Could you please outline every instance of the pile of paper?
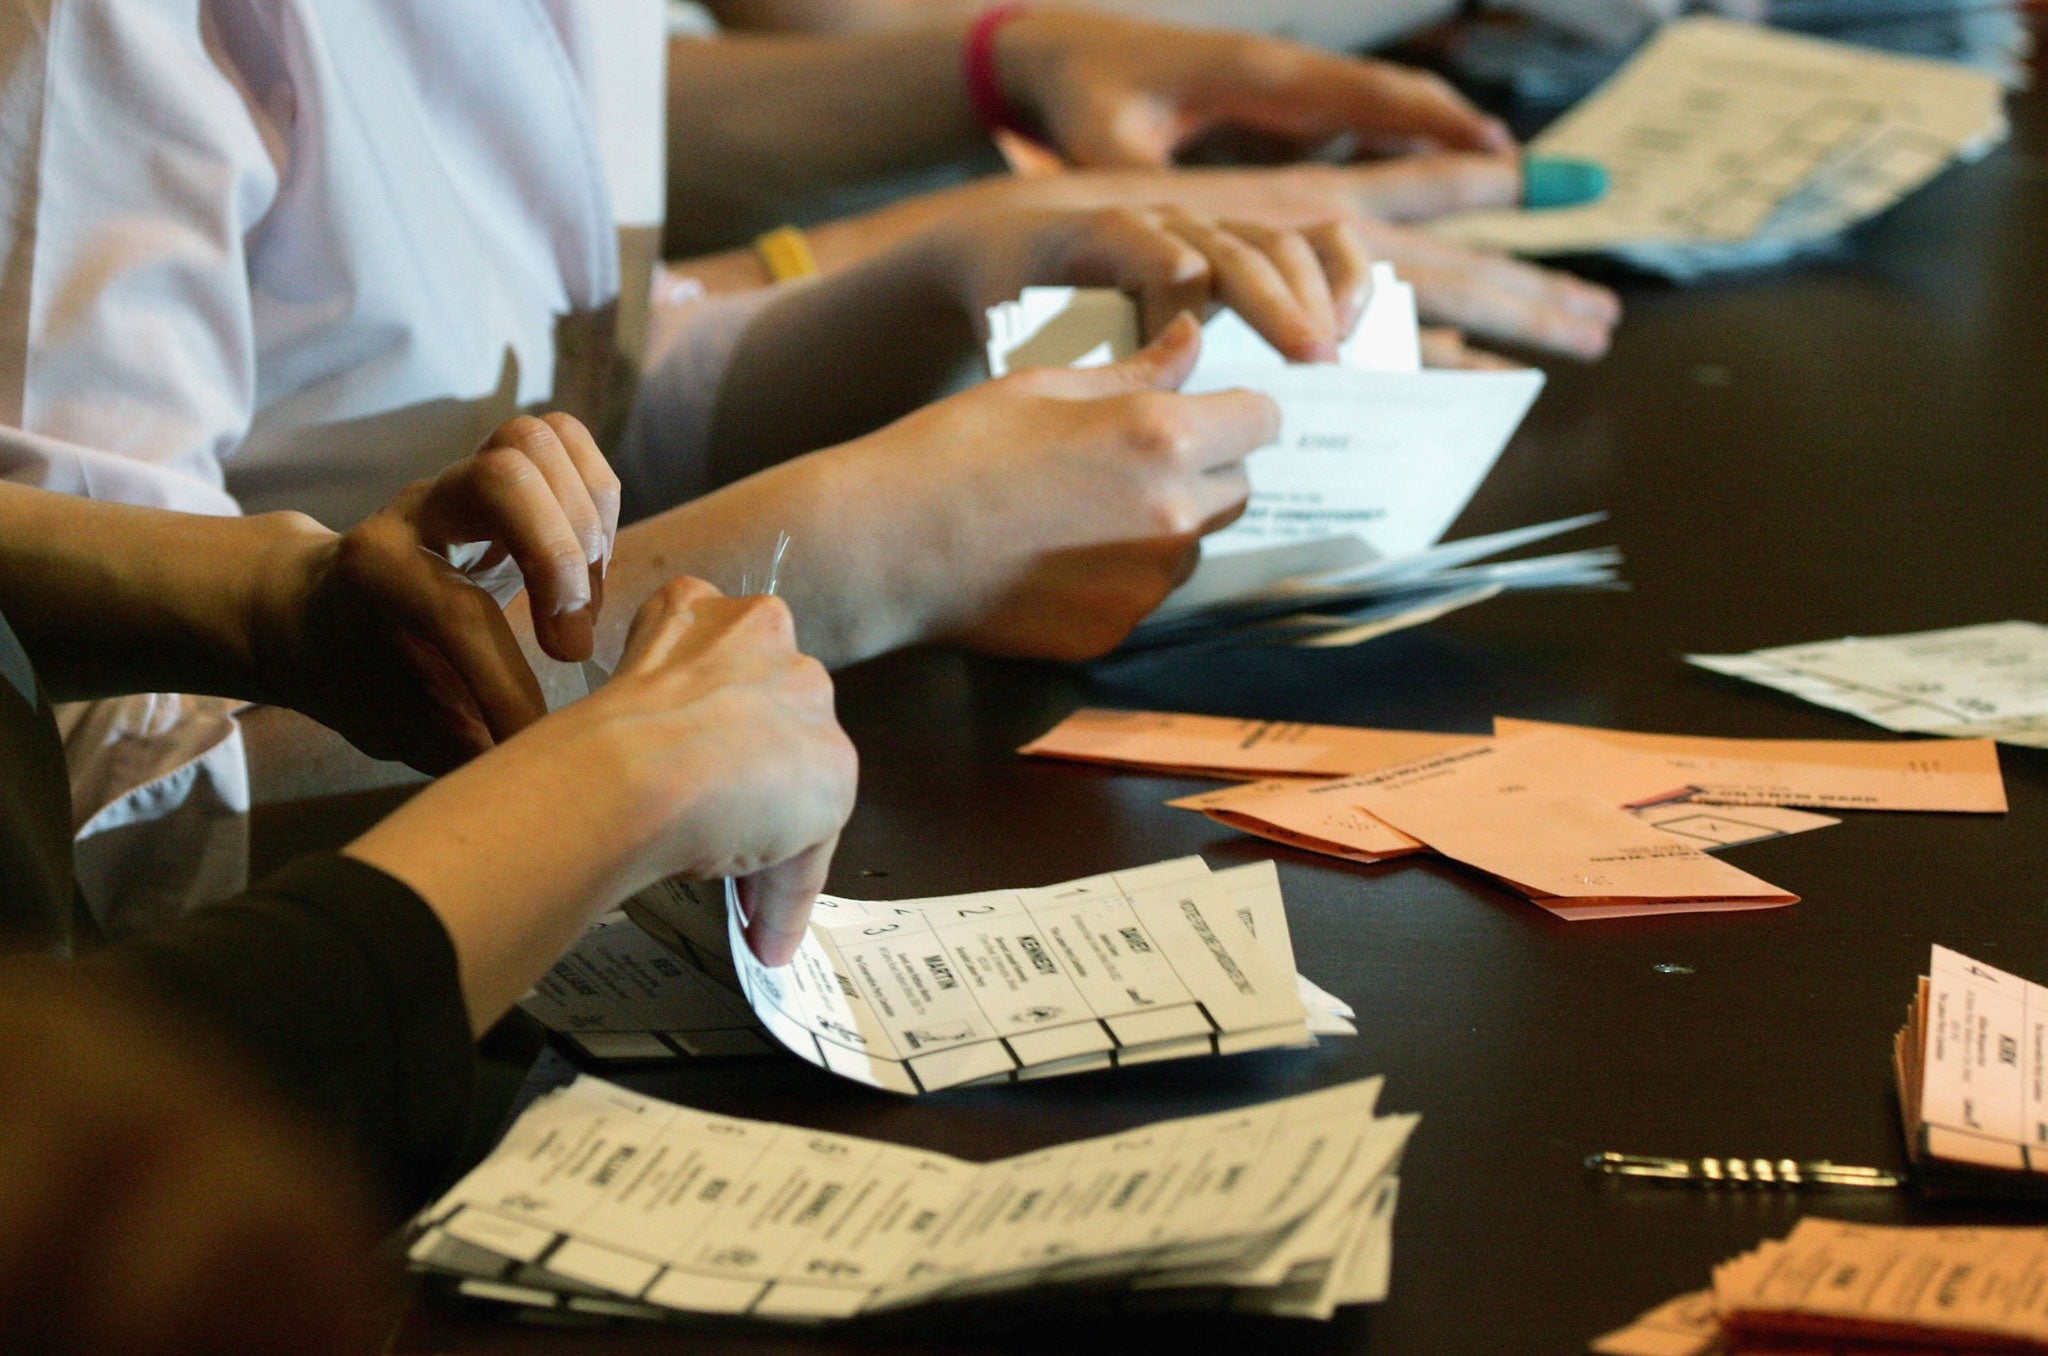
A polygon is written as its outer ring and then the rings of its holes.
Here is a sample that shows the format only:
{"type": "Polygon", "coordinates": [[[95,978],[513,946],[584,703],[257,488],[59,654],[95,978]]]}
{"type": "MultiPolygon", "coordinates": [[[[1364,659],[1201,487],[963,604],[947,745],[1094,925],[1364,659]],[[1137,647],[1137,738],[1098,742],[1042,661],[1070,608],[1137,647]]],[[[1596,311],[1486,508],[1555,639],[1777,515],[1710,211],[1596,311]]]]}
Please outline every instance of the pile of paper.
{"type": "Polygon", "coordinates": [[[1590,1345],[1601,1356],[1707,1356],[1751,1351],[1941,1353],[1971,1351],[2048,1353],[2048,1290],[2040,1282],[2048,1270],[2048,1228],[1884,1227],[1810,1218],[1801,1221],[1784,1241],[1772,1241],[1714,1269],[1712,1288],[1672,1300],[1590,1345]]]}
{"type": "Polygon", "coordinates": [[[1933,947],[1929,975],[1922,978],[1894,1047],[1894,1063],[1907,1142],[1922,1189],[1940,1194],[2048,1198],[2048,989],[1937,945],[1933,947]]]}
{"type": "Polygon", "coordinates": [[[410,1256],[418,1269],[459,1279],[463,1294],[518,1305],[653,1319],[706,1314],[813,1323],[938,1302],[1102,1301],[1143,1290],[1149,1303],[1171,1298],[1285,1316],[1329,1318],[1339,1305],[1378,1301],[1387,1291],[1399,1156],[1418,1118],[1375,1115],[1378,1078],[1205,1117],[1171,1121],[984,1164],[887,1143],[698,1112],[586,1077],[534,1104],[489,1158],[425,1213],[410,1256]]]}
{"type": "Polygon", "coordinates": [[[620,1060],[755,1054],[779,1047],[850,1079],[906,1095],[980,1082],[1037,1078],[1175,1058],[1314,1044],[1316,1035],[1353,1034],[1351,1008],[1297,974],[1277,872],[1269,861],[1212,873],[1200,858],[1191,857],[1042,888],[887,903],[823,896],[791,966],[762,967],[740,936],[737,907],[678,882],[665,883],[629,902],[628,913],[601,920],[522,1004],[593,1059],[620,1060]]]}
{"type": "Polygon", "coordinates": [[[1371,864],[1430,850],[1487,872],[1562,918],[1575,919],[1770,907],[1796,902],[1796,896],[1706,854],[1711,850],[1839,823],[1805,808],[2000,813],[2007,807],[1994,744],[1987,740],[1948,744],[1724,739],[1600,730],[1497,718],[1493,738],[1240,721],[1164,713],[1081,711],[1021,752],[1165,772],[1265,779],[1169,802],[1242,830],[1296,847],[1371,864]]]}
{"type": "Polygon", "coordinates": [[[1716,672],[1762,684],[1828,708],[1843,711],[1892,730],[1956,738],[1988,738],[2014,745],[2048,748],[2048,626],[2022,621],[1998,623],[1877,638],[1856,638],[1762,650],[1742,655],[1690,655],[1687,661],[1716,672]]]}
{"type": "Polygon", "coordinates": [[[1482,212],[1447,218],[1436,229],[1469,245],[1538,255],[1603,251],[1680,280],[1717,270],[1776,262],[1823,242],[1891,206],[1953,162],[1981,155],[2006,135],[2002,85],[1994,75],[1947,63],[1899,56],[1709,17],[1694,17],[1670,25],[1609,82],[1531,143],[1529,153],[1596,160],[1609,168],[1612,188],[1600,202],[1565,210],[1482,212]]]}
{"type": "MultiPolygon", "coordinates": [[[[1183,389],[1193,393],[1252,388],[1272,396],[1281,408],[1282,435],[1247,461],[1252,496],[1241,519],[1204,539],[1198,571],[1131,637],[1130,649],[1229,636],[1326,646],[1353,644],[1514,589],[1610,585],[1619,556],[1611,550],[1581,551],[1487,566],[1474,563],[1599,520],[1589,515],[1437,547],[1437,543],[1488,474],[1544,383],[1538,371],[1421,371],[1414,294],[1386,265],[1376,265],[1369,304],[1335,364],[1288,364],[1235,313],[1221,310],[1204,325],[1203,354],[1183,389]]],[[[996,376],[1024,366],[1093,366],[1126,356],[1139,346],[1137,307],[1121,292],[1103,289],[1035,288],[989,311],[988,365],[996,376]]]]}

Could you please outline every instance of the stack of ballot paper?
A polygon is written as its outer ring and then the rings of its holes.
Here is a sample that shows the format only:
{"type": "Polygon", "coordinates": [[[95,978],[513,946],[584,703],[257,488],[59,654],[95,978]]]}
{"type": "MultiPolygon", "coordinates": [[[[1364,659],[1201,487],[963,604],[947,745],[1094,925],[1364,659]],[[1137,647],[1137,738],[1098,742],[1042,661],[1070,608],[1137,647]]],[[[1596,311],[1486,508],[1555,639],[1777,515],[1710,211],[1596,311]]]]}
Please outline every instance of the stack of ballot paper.
{"type": "Polygon", "coordinates": [[[679,882],[664,882],[597,924],[522,1004],[592,1059],[623,1060],[754,1054],[781,1047],[849,1079],[908,1095],[971,1083],[1030,1079],[1184,1057],[1313,1044],[1317,1035],[1353,1034],[1351,1008],[1297,974],[1276,870],[1269,861],[1212,873],[1200,858],[1191,857],[1042,888],[893,902],[821,897],[793,964],[774,970],[759,964],[740,935],[736,908],[679,882]]]}
{"type": "Polygon", "coordinates": [[[1560,917],[1576,919],[1771,907],[1796,902],[1796,896],[1707,855],[1708,851],[1839,823],[1809,808],[2000,813],[2007,805],[1992,741],[1948,744],[1725,739],[1612,731],[1497,718],[1493,737],[1256,722],[1163,713],[1083,710],[1020,752],[1156,771],[1262,779],[1169,802],[1249,833],[1304,849],[1371,864],[1430,850],[1489,873],[1560,917]]]}
{"type": "Polygon", "coordinates": [[[2048,1198],[2048,989],[1936,945],[1894,1045],[1894,1060],[1903,1122],[1918,1186],[1932,1194],[2048,1198]]]}
{"type": "Polygon", "coordinates": [[[984,1164],[871,1140],[699,1112],[585,1077],[542,1099],[517,1120],[498,1149],[424,1214],[410,1256],[418,1269],[457,1279],[462,1294],[526,1307],[650,1319],[710,1314],[813,1324],[933,1303],[1108,1302],[1141,1290],[1148,1304],[1168,1298],[1282,1316],[1329,1318],[1339,1305],[1379,1301],[1387,1292],[1399,1156],[1418,1118],[1375,1115],[1378,1078],[1214,1115],[1165,1122],[984,1164]]]}
{"type": "Polygon", "coordinates": [[[1605,251],[1640,267],[1683,280],[1721,269],[1777,262],[1821,243],[1894,204],[1949,164],[1980,155],[2006,136],[2002,84],[1994,75],[1943,62],[1894,55],[1714,18],[1694,17],[1670,25],[1614,78],[1531,143],[1530,154],[1592,159],[1609,167],[1611,191],[1597,203],[1562,210],[1479,212],[1446,219],[1435,229],[1466,244],[1537,255],[1605,251]]]}
{"type": "MultiPolygon", "coordinates": [[[[1439,540],[1485,478],[1543,385],[1540,371],[1422,371],[1413,291],[1384,264],[1376,265],[1369,303],[1335,364],[1290,365],[1233,312],[1220,310],[1204,327],[1202,356],[1183,390],[1200,393],[1241,387],[1272,395],[1282,411],[1281,438],[1248,459],[1252,495],[1241,519],[1204,539],[1200,567],[1132,636],[1129,649],[1234,635],[1322,646],[1354,644],[1510,590],[1613,584],[1618,556],[1613,550],[1579,551],[1489,566],[1475,562],[1599,521],[1594,514],[1438,546],[1439,540]]],[[[1026,366],[1093,366],[1126,356],[1138,348],[1138,314],[1132,299],[1112,289],[1035,288],[989,311],[988,362],[995,376],[1026,366]]]]}
{"type": "Polygon", "coordinates": [[[1779,1351],[1847,1356],[1866,1351],[1930,1356],[1961,1352],[2048,1353],[2048,1228],[1954,1227],[1886,1227],[1808,1218],[1788,1235],[1714,1268],[1712,1289],[1675,1298],[1590,1344],[1601,1356],[1720,1356],[1724,1353],[1779,1351]]]}
{"type": "Polygon", "coordinates": [[[1856,638],[1762,650],[1742,655],[1690,655],[1687,661],[1716,672],[1762,684],[1828,708],[1844,711],[1891,730],[1957,738],[1988,738],[2014,745],[2048,748],[2048,626],[2022,621],[1998,623],[1877,638],[1856,638]]]}

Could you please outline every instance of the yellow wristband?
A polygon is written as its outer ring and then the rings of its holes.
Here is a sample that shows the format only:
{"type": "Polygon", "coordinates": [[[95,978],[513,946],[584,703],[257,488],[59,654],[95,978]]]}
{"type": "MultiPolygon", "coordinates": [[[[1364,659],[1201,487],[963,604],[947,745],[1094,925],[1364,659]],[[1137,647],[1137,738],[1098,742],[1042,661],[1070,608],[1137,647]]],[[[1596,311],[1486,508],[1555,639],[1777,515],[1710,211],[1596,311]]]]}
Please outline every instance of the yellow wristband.
{"type": "Polygon", "coordinates": [[[758,236],[754,242],[754,247],[771,280],[778,283],[816,276],[820,271],[804,233],[795,226],[784,226],[758,236]]]}

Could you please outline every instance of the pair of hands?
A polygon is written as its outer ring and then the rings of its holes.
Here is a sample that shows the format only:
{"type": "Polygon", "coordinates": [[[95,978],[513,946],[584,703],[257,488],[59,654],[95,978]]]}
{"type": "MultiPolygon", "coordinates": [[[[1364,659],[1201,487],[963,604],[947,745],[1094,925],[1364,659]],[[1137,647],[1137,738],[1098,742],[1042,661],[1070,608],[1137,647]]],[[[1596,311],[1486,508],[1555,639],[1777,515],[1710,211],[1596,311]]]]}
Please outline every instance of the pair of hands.
{"type": "MultiPolygon", "coordinates": [[[[538,682],[500,605],[524,587],[541,649],[564,663],[589,659],[617,528],[620,484],[583,426],[569,415],[511,419],[482,448],[430,481],[414,484],[353,531],[339,536],[296,514],[271,515],[277,540],[255,560],[262,578],[246,633],[265,700],[305,711],[367,752],[441,774],[495,750],[468,773],[489,795],[465,799],[440,827],[449,845],[463,841],[466,816],[491,799],[543,801],[569,793],[604,811],[588,836],[561,849],[582,854],[592,900],[619,897],[666,875],[738,876],[757,952],[772,965],[792,953],[853,800],[855,756],[834,715],[831,683],[823,668],[797,651],[788,608],[773,598],[728,599],[700,580],[674,580],[639,608],[611,683],[550,719],[538,682]]],[[[463,861],[423,862],[415,846],[380,865],[419,887],[463,861]]],[[[430,884],[420,892],[438,909],[452,887],[430,884]]]]}
{"type": "Polygon", "coordinates": [[[1339,56],[1297,43],[1234,30],[1177,28],[1103,14],[1031,10],[1001,28],[994,48],[1003,91],[1080,172],[988,186],[1011,205],[1088,207],[1165,205],[1271,229],[1322,230],[1341,222],[1415,286],[1425,320],[1462,332],[1436,338],[1434,352],[1458,360],[1463,332],[1588,359],[1603,355],[1621,311],[1613,293],[1565,275],[1440,242],[1388,223],[1420,221],[1460,210],[1517,206],[1523,198],[1523,166],[1510,133],[1434,75],[1382,61],[1339,56]],[[1357,156],[1400,156],[1370,165],[1294,164],[1268,169],[1190,169],[1162,174],[1178,156],[1218,133],[1261,137],[1272,160],[1295,160],[1344,144],[1357,156]]]}

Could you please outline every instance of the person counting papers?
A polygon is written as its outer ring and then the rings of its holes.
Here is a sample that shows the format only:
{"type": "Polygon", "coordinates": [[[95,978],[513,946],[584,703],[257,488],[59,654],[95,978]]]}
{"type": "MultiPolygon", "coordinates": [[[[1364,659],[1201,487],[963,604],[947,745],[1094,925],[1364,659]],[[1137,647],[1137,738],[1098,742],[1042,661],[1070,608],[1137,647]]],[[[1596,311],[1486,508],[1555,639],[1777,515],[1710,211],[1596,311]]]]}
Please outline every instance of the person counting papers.
{"type": "MultiPolygon", "coordinates": [[[[1272,396],[1281,410],[1280,437],[1247,460],[1252,492],[1242,518],[1205,538],[1198,570],[1134,632],[1131,648],[1225,635],[1250,625],[1307,644],[1350,643],[1493,596],[1505,587],[1607,584],[1617,559],[1611,552],[1582,552],[1473,570],[1470,562],[1596,521],[1594,514],[1431,550],[1484,479],[1545,383],[1540,370],[1422,370],[1414,290],[1384,262],[1373,264],[1370,297],[1332,363],[1290,364],[1232,310],[1220,310],[1203,325],[1201,356],[1182,390],[1196,393],[1245,388],[1272,396]],[[1312,621],[1271,625],[1304,612],[1312,621]]],[[[1117,290],[1035,286],[988,312],[988,367],[995,377],[1026,366],[1096,366],[1133,352],[1139,343],[1138,306],[1117,290]]]]}

